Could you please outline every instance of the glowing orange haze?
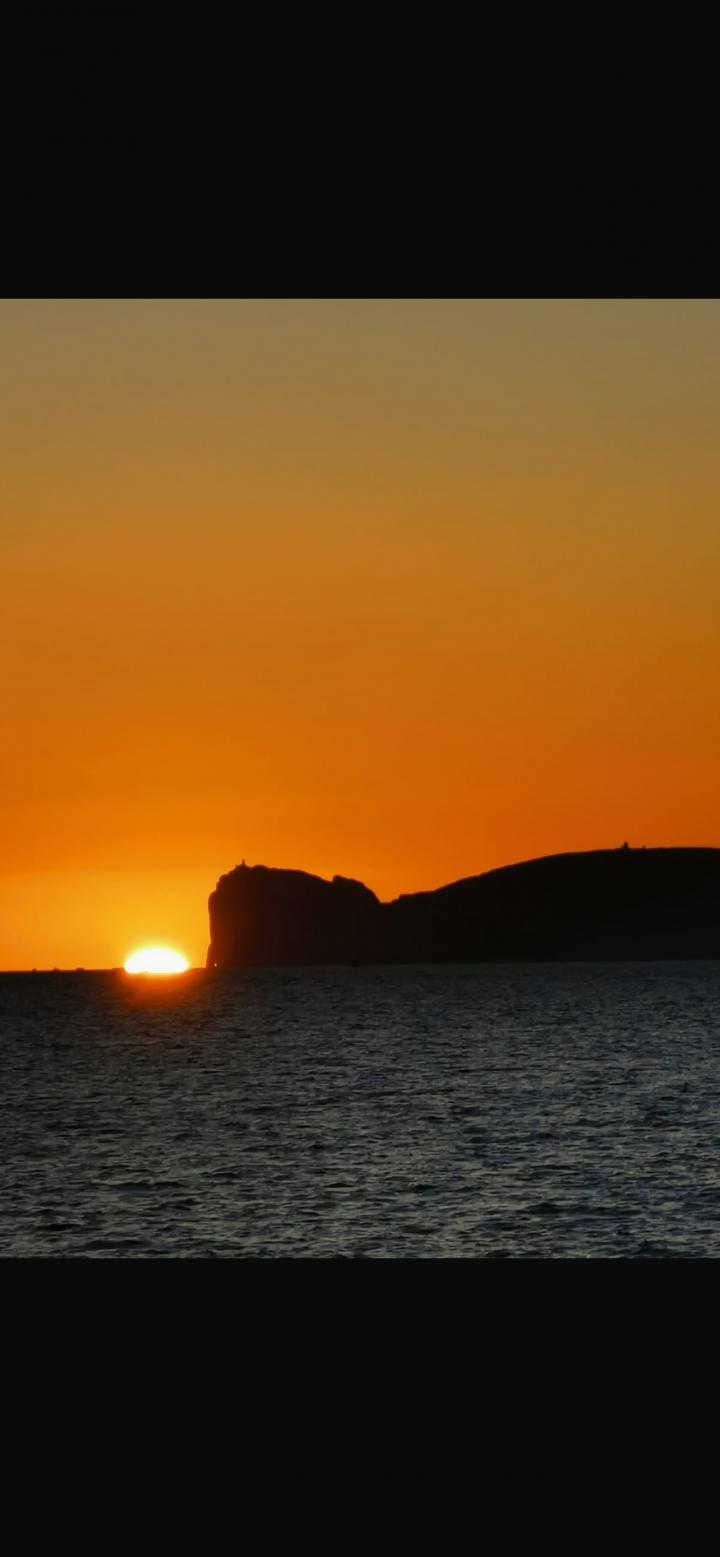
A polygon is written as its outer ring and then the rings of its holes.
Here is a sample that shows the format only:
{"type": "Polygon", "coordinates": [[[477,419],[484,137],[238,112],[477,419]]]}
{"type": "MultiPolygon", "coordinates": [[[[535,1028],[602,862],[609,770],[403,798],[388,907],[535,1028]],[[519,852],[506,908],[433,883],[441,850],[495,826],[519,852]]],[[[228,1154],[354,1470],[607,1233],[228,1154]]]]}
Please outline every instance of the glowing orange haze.
{"type": "Polygon", "coordinates": [[[533,855],[616,844],[720,844],[719,444],[720,308],[716,302],[12,303],[0,304],[0,500],[3,530],[2,697],[6,755],[2,773],[0,963],[4,968],[119,965],[134,947],[160,942],[202,963],[207,943],[206,898],[220,873],[245,860],[360,876],[384,898],[533,855]]]}

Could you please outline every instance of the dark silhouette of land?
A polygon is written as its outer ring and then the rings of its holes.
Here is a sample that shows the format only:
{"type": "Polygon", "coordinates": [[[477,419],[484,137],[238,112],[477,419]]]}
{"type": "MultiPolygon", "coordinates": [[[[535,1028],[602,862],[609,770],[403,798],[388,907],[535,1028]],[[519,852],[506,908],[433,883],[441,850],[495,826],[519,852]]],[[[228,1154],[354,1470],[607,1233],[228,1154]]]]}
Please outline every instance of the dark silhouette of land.
{"type": "Polygon", "coordinates": [[[626,845],[619,849],[550,856],[497,869],[431,891],[402,896],[385,905],[361,882],[337,876],[330,882],[301,871],[242,866],[221,877],[209,900],[210,938],[207,967],[376,963],[470,962],[501,960],[590,960],[696,958],[720,958],[720,848],[631,849],[626,845]]]}

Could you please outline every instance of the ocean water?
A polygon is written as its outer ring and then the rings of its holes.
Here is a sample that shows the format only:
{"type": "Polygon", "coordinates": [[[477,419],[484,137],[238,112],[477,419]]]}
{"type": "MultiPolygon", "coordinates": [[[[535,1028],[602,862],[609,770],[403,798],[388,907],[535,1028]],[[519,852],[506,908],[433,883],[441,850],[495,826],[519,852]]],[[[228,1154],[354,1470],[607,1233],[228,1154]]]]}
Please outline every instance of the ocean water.
{"type": "Polygon", "coordinates": [[[289,970],[190,974],[178,980],[131,979],[124,974],[0,975],[0,1255],[9,1256],[180,1257],[611,1257],[720,1255],[720,962],[289,970]]]}

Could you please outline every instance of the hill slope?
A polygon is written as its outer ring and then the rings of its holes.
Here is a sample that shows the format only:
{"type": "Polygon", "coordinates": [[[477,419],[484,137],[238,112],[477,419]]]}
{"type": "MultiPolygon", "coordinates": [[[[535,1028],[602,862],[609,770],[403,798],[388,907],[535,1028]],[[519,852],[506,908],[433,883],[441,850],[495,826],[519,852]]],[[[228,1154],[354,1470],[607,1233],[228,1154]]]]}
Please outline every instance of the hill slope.
{"type": "Polygon", "coordinates": [[[300,871],[241,866],[221,877],[209,901],[211,941],[206,965],[221,968],[270,965],[307,965],[362,962],[423,962],[720,957],[720,848],[637,849],[622,849],[550,856],[509,866],[385,904],[361,883],[337,876],[330,882],[300,871]]]}

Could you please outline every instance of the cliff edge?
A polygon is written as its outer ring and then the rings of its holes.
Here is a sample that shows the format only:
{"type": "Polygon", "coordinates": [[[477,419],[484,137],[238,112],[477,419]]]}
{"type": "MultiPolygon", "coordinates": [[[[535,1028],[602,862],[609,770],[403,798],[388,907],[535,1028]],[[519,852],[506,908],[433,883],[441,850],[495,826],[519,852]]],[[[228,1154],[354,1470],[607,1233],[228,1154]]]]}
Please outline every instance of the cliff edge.
{"type": "Polygon", "coordinates": [[[720,957],[720,848],[631,849],[626,845],[619,849],[557,855],[507,866],[430,891],[403,896],[384,904],[362,883],[336,875],[331,882],[301,871],[242,865],[221,877],[209,900],[210,934],[208,968],[365,963],[467,962],[501,960],[595,960],[720,957]]]}

